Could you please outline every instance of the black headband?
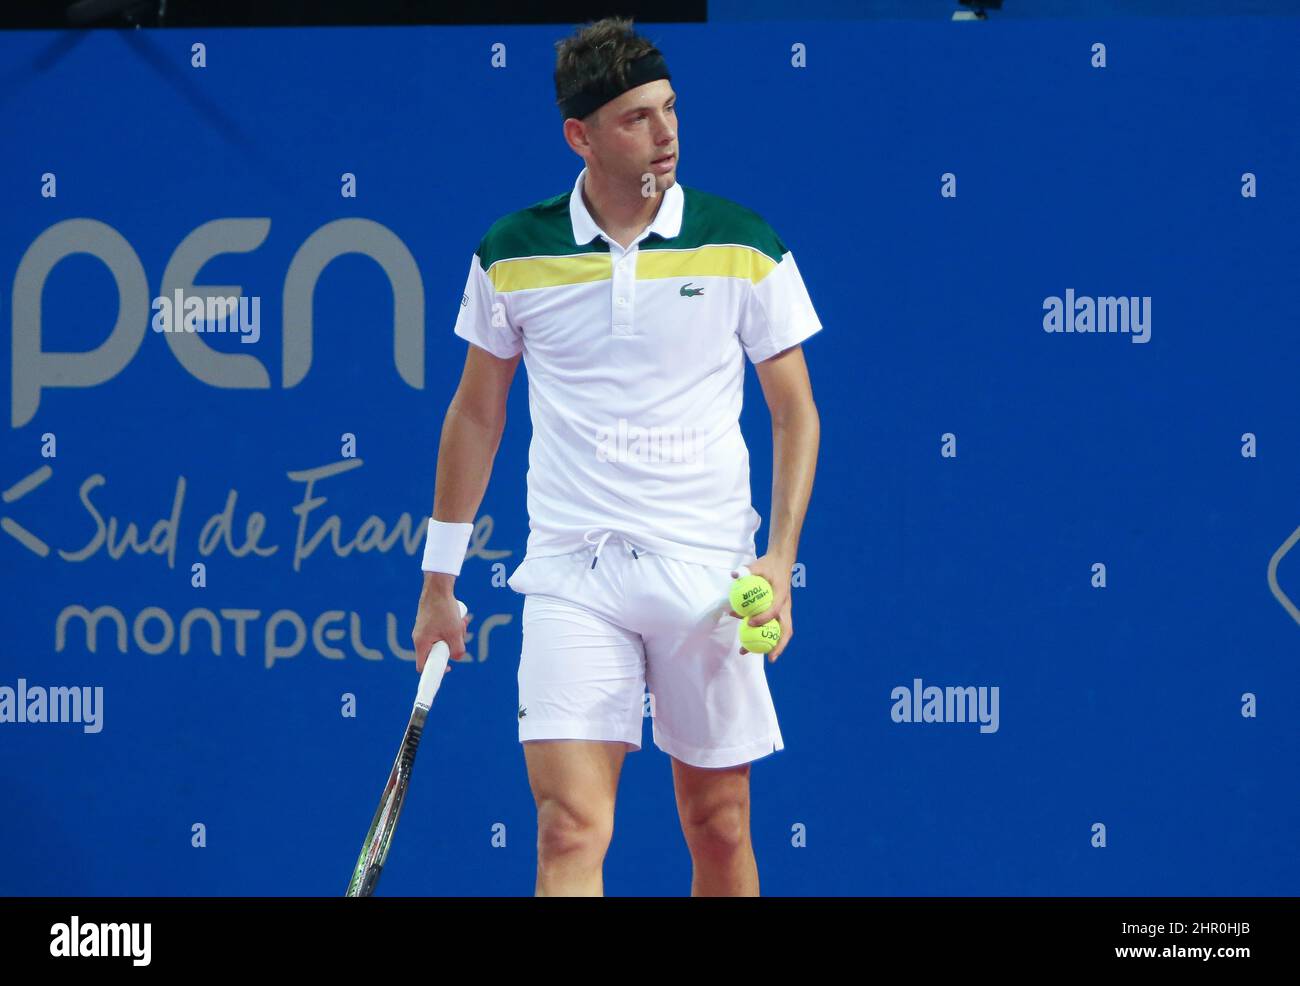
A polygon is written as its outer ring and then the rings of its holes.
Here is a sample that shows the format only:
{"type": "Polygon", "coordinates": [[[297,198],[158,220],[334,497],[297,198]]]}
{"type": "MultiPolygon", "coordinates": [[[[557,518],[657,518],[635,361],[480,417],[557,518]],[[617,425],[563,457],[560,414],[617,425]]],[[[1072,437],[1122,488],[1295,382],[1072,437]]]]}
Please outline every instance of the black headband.
{"type": "Polygon", "coordinates": [[[558,103],[563,119],[574,118],[582,119],[625,92],[631,89],[659,79],[671,79],[663,56],[657,51],[652,51],[629,63],[627,73],[628,83],[621,87],[615,80],[599,80],[558,103]]]}

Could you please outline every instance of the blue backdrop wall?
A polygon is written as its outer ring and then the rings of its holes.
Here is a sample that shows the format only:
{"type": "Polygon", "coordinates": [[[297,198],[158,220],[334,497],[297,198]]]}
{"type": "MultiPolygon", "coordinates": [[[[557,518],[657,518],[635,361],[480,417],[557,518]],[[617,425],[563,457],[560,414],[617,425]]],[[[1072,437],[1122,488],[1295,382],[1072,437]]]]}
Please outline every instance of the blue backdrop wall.
{"type": "MultiPolygon", "coordinates": [[[[756,208],[794,250],[825,329],[805,346],[823,424],[822,458],[801,548],[795,643],[768,672],[787,748],[754,764],[752,826],[765,894],[1296,894],[1297,773],[1300,672],[1300,441],[1296,407],[1300,88],[1294,84],[1294,18],[989,23],[775,23],[643,28],[666,51],[680,98],[681,181],[756,208]],[[986,722],[898,722],[898,689],[973,687],[998,709],[986,722]],[[1134,298],[1133,332],[1045,332],[1044,307],[1067,298],[1134,298]]],[[[570,188],[582,163],[563,144],[550,81],[558,28],[23,33],[0,35],[0,323],[5,327],[0,680],[16,710],[24,689],[102,688],[98,723],[0,721],[4,894],[341,894],[400,736],[417,680],[406,648],[419,588],[419,530],[431,504],[438,430],[467,348],[451,331],[473,248],[497,216],[570,188]],[[260,302],[260,339],[205,336],[218,358],[148,328],[151,298],[191,284],[235,287],[260,302]]],[[[537,829],[516,724],[520,597],[501,584],[526,544],[527,384],[522,373],[459,593],[473,612],[470,660],[451,671],[436,701],[381,894],[531,894],[537,829]]],[[[627,757],[605,883],[608,894],[686,894],[691,876],[664,756],[646,726],[643,750],[627,757]]],[[[751,370],[744,414],[764,544],[771,477],[770,423],[751,370]]]]}

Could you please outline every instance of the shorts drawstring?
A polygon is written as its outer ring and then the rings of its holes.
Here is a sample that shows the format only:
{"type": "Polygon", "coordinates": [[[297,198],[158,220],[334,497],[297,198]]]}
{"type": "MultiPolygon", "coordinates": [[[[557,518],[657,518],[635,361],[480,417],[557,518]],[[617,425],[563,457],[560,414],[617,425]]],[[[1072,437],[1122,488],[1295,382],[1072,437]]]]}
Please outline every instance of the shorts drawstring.
{"type": "MultiPolygon", "coordinates": [[[[617,532],[611,530],[593,529],[585,533],[584,539],[587,543],[596,545],[595,553],[592,560],[591,569],[595,568],[601,552],[607,540],[617,532]],[[599,535],[598,540],[593,540],[593,535],[599,535]]],[[[630,551],[634,559],[639,560],[639,555],[635,546],[625,537],[620,536],[620,538],[630,551]]]]}

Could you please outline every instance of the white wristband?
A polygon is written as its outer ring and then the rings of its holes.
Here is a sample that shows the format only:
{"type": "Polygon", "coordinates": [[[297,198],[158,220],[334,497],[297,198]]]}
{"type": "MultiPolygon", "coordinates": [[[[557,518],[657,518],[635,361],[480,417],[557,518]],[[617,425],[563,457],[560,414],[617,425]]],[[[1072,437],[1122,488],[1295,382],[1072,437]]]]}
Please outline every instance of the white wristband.
{"type": "Polygon", "coordinates": [[[459,523],[439,522],[430,517],[422,566],[423,571],[445,573],[459,576],[466,553],[473,528],[472,523],[459,523]]]}

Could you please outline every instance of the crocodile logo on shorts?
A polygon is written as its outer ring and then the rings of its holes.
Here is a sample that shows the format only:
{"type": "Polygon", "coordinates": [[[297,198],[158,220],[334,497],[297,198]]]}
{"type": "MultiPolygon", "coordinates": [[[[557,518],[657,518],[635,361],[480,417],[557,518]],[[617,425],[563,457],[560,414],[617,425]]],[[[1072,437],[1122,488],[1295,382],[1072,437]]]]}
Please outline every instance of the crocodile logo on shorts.
{"type": "Polygon", "coordinates": [[[518,718],[521,719],[526,716],[526,707],[520,705],[518,711],[518,718]]]}

